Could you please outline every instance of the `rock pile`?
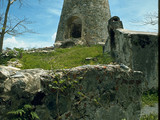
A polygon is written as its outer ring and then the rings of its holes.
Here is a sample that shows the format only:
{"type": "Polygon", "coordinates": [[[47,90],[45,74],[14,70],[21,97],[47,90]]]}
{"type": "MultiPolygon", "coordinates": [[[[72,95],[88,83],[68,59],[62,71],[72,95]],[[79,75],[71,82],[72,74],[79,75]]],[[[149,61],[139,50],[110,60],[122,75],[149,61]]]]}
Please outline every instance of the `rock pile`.
{"type": "Polygon", "coordinates": [[[18,56],[19,55],[19,51],[13,50],[9,48],[7,49],[2,51],[1,55],[0,53],[0,57],[1,59],[6,58],[13,58],[18,56]]]}
{"type": "Polygon", "coordinates": [[[35,48],[34,50],[34,48],[29,50],[25,50],[24,52],[29,53],[36,53],[34,52],[44,53],[53,52],[54,51],[54,47],[52,46],[48,47],[40,48],[35,48]]]}

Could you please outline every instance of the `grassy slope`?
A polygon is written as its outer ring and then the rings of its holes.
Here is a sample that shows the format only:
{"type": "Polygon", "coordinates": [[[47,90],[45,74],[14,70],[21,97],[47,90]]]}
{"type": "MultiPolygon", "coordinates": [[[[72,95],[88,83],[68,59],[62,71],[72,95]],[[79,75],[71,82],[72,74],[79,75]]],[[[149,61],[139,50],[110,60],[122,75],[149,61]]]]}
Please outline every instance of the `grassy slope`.
{"type": "MultiPolygon", "coordinates": [[[[19,60],[22,62],[23,66],[22,70],[23,69],[39,68],[48,69],[55,69],[70,68],[83,65],[90,64],[107,64],[113,61],[113,59],[107,54],[103,54],[101,46],[94,46],[90,47],[79,46],[75,47],[62,49],[57,49],[53,52],[47,53],[37,53],[39,52],[31,53],[23,53],[23,57],[19,60]],[[87,61],[84,59],[88,57],[92,57],[97,59],[95,60],[93,60],[87,61]]],[[[152,90],[144,93],[142,97],[142,106],[143,106],[147,105],[152,106],[156,103],[158,103],[158,96],[157,91],[152,91],[152,90]]],[[[150,114],[152,115],[142,117],[141,120],[157,120],[157,118],[155,119],[150,119],[154,116],[158,117],[156,116],[158,115],[154,115],[150,114]]],[[[13,62],[14,60],[16,58],[13,58],[13,62]]],[[[3,60],[5,61],[9,60],[7,59],[8,60],[3,60]]]]}
{"type": "MultiPolygon", "coordinates": [[[[20,59],[23,64],[23,69],[34,68],[53,69],[71,68],[74,67],[89,64],[107,64],[113,61],[113,59],[107,54],[103,54],[102,52],[102,48],[101,46],[97,46],[87,47],[77,46],[77,47],[61,49],[57,49],[53,52],[49,53],[41,53],[23,54],[23,55],[22,59],[20,59]],[[88,57],[92,57],[97,59],[98,60],[85,61],[85,57],[86,59],[88,57]]],[[[157,91],[152,92],[152,91],[153,90],[145,92],[142,96],[142,107],[146,106],[144,105],[154,106],[154,104],[158,102],[158,98],[157,91]]],[[[145,115],[141,117],[141,120],[158,120],[157,117],[157,115],[153,114],[149,114],[151,115],[145,115]]]]}
{"type": "Polygon", "coordinates": [[[22,58],[19,60],[22,62],[23,66],[22,70],[23,69],[37,68],[50,69],[57,69],[70,68],[83,65],[90,64],[107,64],[113,61],[113,59],[107,54],[103,54],[101,46],[95,46],[89,47],[77,46],[75,47],[62,49],[62,48],[57,49],[56,48],[54,52],[46,53],[35,53],[27,54],[29,53],[24,53],[22,58]],[[86,58],[88,57],[97,58],[94,60],[86,61],[85,58],[86,58]]]}

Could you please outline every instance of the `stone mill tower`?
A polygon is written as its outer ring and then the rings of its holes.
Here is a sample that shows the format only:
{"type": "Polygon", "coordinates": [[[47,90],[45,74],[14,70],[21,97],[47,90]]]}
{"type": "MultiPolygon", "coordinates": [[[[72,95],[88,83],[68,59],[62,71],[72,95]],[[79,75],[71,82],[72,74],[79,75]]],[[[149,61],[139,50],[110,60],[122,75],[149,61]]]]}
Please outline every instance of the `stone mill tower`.
{"type": "Polygon", "coordinates": [[[110,18],[111,17],[110,12],[108,0],[64,0],[63,7],[59,24],[56,39],[56,43],[62,43],[66,41],[69,41],[74,43],[75,44],[86,44],[90,45],[92,44],[96,44],[99,42],[105,42],[108,36],[108,31],[107,27],[108,21],[110,18]]]}

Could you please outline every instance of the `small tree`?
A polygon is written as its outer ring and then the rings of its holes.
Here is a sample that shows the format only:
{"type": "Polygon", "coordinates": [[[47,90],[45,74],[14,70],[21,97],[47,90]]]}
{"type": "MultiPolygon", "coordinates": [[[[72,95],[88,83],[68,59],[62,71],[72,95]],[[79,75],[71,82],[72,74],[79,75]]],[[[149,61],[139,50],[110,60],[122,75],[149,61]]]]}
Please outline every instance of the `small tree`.
{"type": "MultiPolygon", "coordinates": [[[[2,51],[3,47],[3,43],[5,34],[13,35],[16,36],[14,35],[22,34],[26,32],[30,32],[32,31],[28,29],[24,24],[28,23],[27,24],[30,23],[26,21],[28,20],[25,18],[23,20],[17,19],[19,18],[13,20],[17,20],[15,21],[14,21],[9,18],[9,14],[10,8],[16,1],[17,3],[17,0],[6,0],[7,2],[7,4],[4,14],[0,13],[0,54],[2,51]]],[[[23,2],[21,1],[23,0],[18,0],[18,1],[20,4],[21,7],[23,2]]],[[[0,0],[0,3],[3,4],[3,1],[5,0],[0,0]]]]}
{"type": "Polygon", "coordinates": [[[144,19],[142,20],[142,24],[145,25],[157,25],[158,23],[158,13],[156,12],[152,13],[148,13],[144,15],[144,19]]]}
{"type": "Polygon", "coordinates": [[[132,20],[131,22],[137,25],[146,26],[146,25],[157,26],[158,24],[158,13],[156,12],[151,12],[144,14],[144,15],[142,19],[138,21],[136,20],[132,20]]]}

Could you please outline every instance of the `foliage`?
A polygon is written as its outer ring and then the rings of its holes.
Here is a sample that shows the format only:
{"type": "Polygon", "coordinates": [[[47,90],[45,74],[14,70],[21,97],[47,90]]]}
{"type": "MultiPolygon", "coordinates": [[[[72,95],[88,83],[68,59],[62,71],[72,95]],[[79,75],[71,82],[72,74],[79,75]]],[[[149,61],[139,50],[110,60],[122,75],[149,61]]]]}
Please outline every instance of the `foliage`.
{"type": "MultiPolygon", "coordinates": [[[[148,114],[150,115],[145,115],[141,116],[140,120],[158,120],[158,115],[156,114],[148,114]]],[[[125,119],[120,119],[123,120],[127,120],[125,119]]]]}
{"type": "Polygon", "coordinates": [[[16,48],[16,46],[13,50],[17,51],[18,53],[16,57],[17,58],[22,58],[22,53],[23,55],[24,49],[22,48],[16,48]]]}
{"type": "Polygon", "coordinates": [[[8,116],[9,120],[39,120],[39,119],[38,115],[34,112],[34,108],[30,105],[27,104],[23,106],[23,108],[17,110],[11,111],[7,113],[7,118],[8,116]]]}
{"type": "MultiPolygon", "coordinates": [[[[152,89],[148,91],[145,91],[142,96],[142,107],[147,106],[145,105],[154,106],[157,102],[158,104],[158,90],[152,89]]],[[[144,115],[140,117],[142,118],[139,120],[158,120],[158,115],[156,114],[152,114],[148,115],[144,115]]]]}
{"type": "Polygon", "coordinates": [[[21,20],[18,18],[14,16],[10,17],[12,15],[9,15],[11,6],[14,4],[16,4],[17,1],[19,1],[20,5],[19,3],[20,7],[21,7],[24,2],[25,1],[20,0],[0,0],[0,5],[5,6],[3,11],[3,9],[2,8],[2,13],[0,13],[0,53],[2,53],[3,43],[5,35],[6,34],[11,35],[13,36],[22,34],[27,32],[31,32],[31,30],[29,30],[25,24],[29,24],[31,23],[27,21],[26,18],[25,18],[21,20]]]}
{"type": "MultiPolygon", "coordinates": [[[[56,90],[56,101],[57,115],[57,120],[60,120],[61,117],[59,113],[59,100],[60,92],[63,93],[64,91],[64,90],[72,88],[75,88],[77,83],[79,82],[76,80],[72,80],[74,79],[69,78],[69,76],[65,76],[68,78],[64,78],[59,74],[55,74],[55,76],[53,76],[53,80],[51,84],[49,84],[49,86],[52,90],[56,90]]],[[[82,79],[80,78],[79,78],[77,79],[82,79]]]]}
{"type": "MultiPolygon", "coordinates": [[[[70,78],[69,73],[71,72],[67,71],[69,72],[62,70],[63,74],[55,74],[53,77],[52,75],[53,79],[53,80],[49,86],[51,88],[51,92],[52,91],[56,92],[56,102],[57,114],[57,118],[55,119],[60,120],[61,118],[61,117],[59,113],[60,110],[58,109],[60,108],[59,105],[59,96],[63,96],[63,93],[68,93],[72,91],[73,92],[75,90],[77,94],[77,97],[79,97],[78,101],[71,101],[74,102],[75,104],[79,103],[85,99],[89,99],[88,100],[93,102],[94,104],[99,105],[103,107],[103,105],[99,103],[100,98],[90,97],[86,95],[81,90],[81,89],[79,81],[83,79],[85,76],[86,72],[84,70],[83,73],[81,76],[76,76],[78,75],[71,76],[74,78],[70,78]],[[78,91],[77,92],[77,88],[80,88],[78,91]]],[[[67,95],[65,94],[64,94],[65,96],[67,95]]]]}
{"type": "Polygon", "coordinates": [[[83,93],[79,91],[77,93],[80,97],[80,101],[79,102],[83,100],[83,99],[87,99],[91,101],[97,105],[102,106],[100,107],[105,107],[99,102],[100,98],[93,98],[95,97],[91,98],[89,97],[83,93]]]}
{"type": "Polygon", "coordinates": [[[7,48],[5,52],[4,50],[4,52],[0,54],[0,64],[5,64],[6,65],[8,61],[11,61],[9,60],[14,61],[15,61],[16,57],[18,59],[22,58],[22,57],[24,50],[23,48],[15,48],[11,49],[7,48]]]}
{"type": "Polygon", "coordinates": [[[149,105],[150,106],[154,106],[156,102],[157,104],[158,102],[158,91],[156,90],[151,89],[151,90],[144,92],[142,96],[142,106],[149,105]]]}
{"type": "Polygon", "coordinates": [[[103,54],[101,46],[94,46],[90,47],[82,46],[75,46],[77,47],[67,48],[58,48],[54,50],[56,51],[45,53],[38,52],[32,53],[24,53],[22,58],[19,60],[21,61],[23,65],[23,69],[41,68],[46,69],[59,69],[70,68],[78,66],[80,66],[88,64],[94,65],[95,64],[107,64],[113,61],[113,60],[107,53],[103,54]],[[88,57],[91,57],[95,59],[93,59],[88,61],[84,60],[88,57]]]}
{"type": "Polygon", "coordinates": [[[48,86],[51,88],[59,91],[62,92],[66,89],[69,88],[73,88],[76,86],[74,85],[78,83],[78,81],[77,80],[73,80],[67,76],[67,78],[66,79],[62,78],[61,78],[60,74],[56,74],[54,77],[53,75],[54,81],[52,81],[52,83],[48,86]]]}
{"type": "Polygon", "coordinates": [[[156,114],[151,114],[147,115],[143,115],[140,120],[158,120],[158,115],[156,114]]]}

